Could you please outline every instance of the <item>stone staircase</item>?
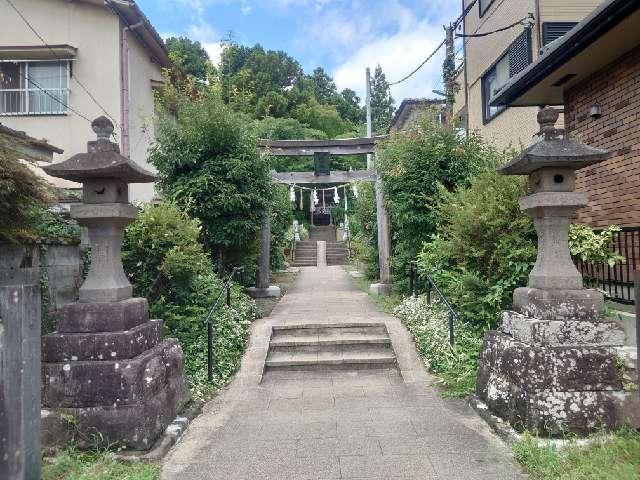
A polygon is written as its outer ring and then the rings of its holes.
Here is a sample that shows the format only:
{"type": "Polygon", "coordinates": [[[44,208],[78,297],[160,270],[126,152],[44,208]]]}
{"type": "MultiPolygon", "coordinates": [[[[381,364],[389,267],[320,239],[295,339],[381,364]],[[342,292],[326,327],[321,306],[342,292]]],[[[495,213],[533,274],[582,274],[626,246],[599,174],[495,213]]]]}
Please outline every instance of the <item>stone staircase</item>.
{"type": "Polygon", "coordinates": [[[282,370],[351,370],[396,368],[396,358],[385,323],[330,323],[324,324],[273,325],[268,354],[265,363],[265,371],[282,370]]]}
{"type": "Polygon", "coordinates": [[[309,241],[324,241],[328,243],[332,242],[336,242],[336,229],[332,226],[316,226],[310,228],[309,235],[309,241]]]}
{"type": "MultiPolygon", "coordinates": [[[[326,244],[326,265],[343,265],[347,263],[348,257],[347,246],[341,242],[336,242],[336,235],[335,228],[330,226],[312,227],[310,233],[309,240],[296,242],[294,266],[300,267],[307,266],[318,266],[318,250],[317,241],[324,241],[326,244]]],[[[319,263],[324,265],[324,262],[319,263]]]]}
{"type": "Polygon", "coordinates": [[[330,266],[331,265],[346,265],[348,258],[347,246],[342,242],[327,242],[326,247],[326,264],[330,266]]]}
{"type": "Polygon", "coordinates": [[[300,267],[305,266],[317,266],[317,242],[308,240],[306,241],[300,241],[296,242],[295,249],[295,253],[294,266],[300,267]]]}

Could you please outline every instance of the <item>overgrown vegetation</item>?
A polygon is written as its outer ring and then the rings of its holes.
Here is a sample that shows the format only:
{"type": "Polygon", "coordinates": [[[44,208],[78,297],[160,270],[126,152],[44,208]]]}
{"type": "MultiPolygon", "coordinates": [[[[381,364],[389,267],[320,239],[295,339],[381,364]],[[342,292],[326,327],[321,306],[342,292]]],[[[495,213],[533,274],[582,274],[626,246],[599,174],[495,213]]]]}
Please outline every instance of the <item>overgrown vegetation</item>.
{"type": "Polygon", "coordinates": [[[0,149],[0,193],[0,241],[11,243],[35,242],[38,236],[33,227],[33,210],[44,208],[53,199],[52,191],[48,184],[25,165],[3,148],[0,149]]]}
{"type": "Polygon", "coordinates": [[[526,194],[526,182],[524,178],[499,175],[494,168],[489,168],[477,176],[468,187],[461,187],[451,193],[441,186],[437,193],[434,214],[440,219],[434,234],[423,246],[418,258],[418,267],[421,272],[428,273],[454,306],[463,321],[476,327],[485,329],[496,326],[499,316],[499,312],[510,305],[513,289],[526,284],[528,276],[536,257],[536,236],[531,219],[520,212],[517,200],[526,194]]]}
{"type": "MultiPolygon", "coordinates": [[[[377,149],[377,161],[384,185],[385,198],[390,218],[392,234],[392,266],[397,282],[405,278],[408,265],[421,250],[423,242],[428,241],[435,232],[441,220],[438,202],[442,191],[450,191],[467,186],[480,172],[504,159],[503,155],[476,135],[470,135],[468,139],[462,138],[452,128],[435,123],[430,115],[425,115],[407,131],[394,134],[377,149]]],[[[371,230],[371,238],[363,239],[362,243],[371,247],[374,243],[375,231],[371,230]]],[[[368,223],[373,212],[369,206],[369,212],[361,217],[368,223]]],[[[367,231],[363,225],[362,231],[367,231]]]]}
{"type": "Polygon", "coordinates": [[[71,447],[52,458],[52,463],[44,462],[42,470],[42,480],[157,480],[160,470],[158,465],[143,463],[124,464],[116,461],[111,455],[109,451],[79,451],[71,447]]]}
{"type": "Polygon", "coordinates": [[[438,384],[442,387],[443,397],[464,397],[474,392],[478,366],[478,359],[482,342],[478,331],[464,322],[455,322],[455,342],[453,347],[449,345],[448,312],[442,304],[436,302],[429,304],[425,296],[406,298],[394,311],[394,315],[400,318],[414,338],[420,355],[423,359],[428,370],[438,376],[438,384]]]}
{"type": "Polygon", "coordinates": [[[568,446],[560,447],[551,445],[539,446],[538,439],[526,433],[522,440],[514,446],[514,452],[517,459],[526,469],[532,480],[637,480],[640,476],[640,431],[629,428],[625,428],[613,434],[603,433],[591,437],[589,445],[580,445],[576,442],[571,442],[568,446]]]}
{"type": "Polygon", "coordinates": [[[135,294],[149,299],[151,318],[163,318],[167,335],[178,339],[185,354],[185,367],[192,392],[196,397],[204,396],[227,381],[238,368],[248,334],[249,325],[255,314],[255,305],[242,291],[242,286],[234,286],[232,294],[232,308],[222,307],[214,317],[215,345],[214,385],[206,381],[206,327],[203,322],[210,307],[222,288],[223,282],[214,272],[210,258],[200,242],[201,224],[174,205],[165,203],[156,205],[146,205],[140,213],[138,220],[126,229],[123,251],[123,264],[135,288],[135,294]]]}

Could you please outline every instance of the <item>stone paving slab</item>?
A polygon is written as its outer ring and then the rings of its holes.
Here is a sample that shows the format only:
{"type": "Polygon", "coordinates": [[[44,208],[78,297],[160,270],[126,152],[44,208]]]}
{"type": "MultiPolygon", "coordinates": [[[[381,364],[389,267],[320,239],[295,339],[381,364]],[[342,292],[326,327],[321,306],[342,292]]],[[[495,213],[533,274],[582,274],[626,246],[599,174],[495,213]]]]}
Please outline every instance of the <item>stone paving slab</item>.
{"type": "Polygon", "coordinates": [[[205,406],[203,415],[194,421],[180,443],[176,445],[164,462],[161,476],[162,480],[198,480],[202,479],[241,480],[327,480],[331,479],[386,480],[394,479],[501,480],[525,479],[511,457],[509,451],[464,402],[447,400],[438,396],[407,332],[398,320],[379,311],[366,295],[352,285],[347,274],[340,267],[302,268],[293,286],[267,319],[257,320],[252,327],[252,336],[240,370],[232,384],[205,406]],[[399,369],[343,371],[273,371],[262,374],[272,326],[302,323],[333,323],[340,322],[385,322],[399,361],[399,369]]]}

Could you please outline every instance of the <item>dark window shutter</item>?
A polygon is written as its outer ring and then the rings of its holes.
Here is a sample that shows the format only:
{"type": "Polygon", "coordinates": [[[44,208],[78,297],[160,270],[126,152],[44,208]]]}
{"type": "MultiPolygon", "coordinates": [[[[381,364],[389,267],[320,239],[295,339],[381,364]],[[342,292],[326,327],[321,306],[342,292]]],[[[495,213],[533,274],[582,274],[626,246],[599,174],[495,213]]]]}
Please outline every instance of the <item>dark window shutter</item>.
{"type": "Polygon", "coordinates": [[[531,29],[527,28],[515,39],[509,48],[509,76],[512,77],[528,66],[532,61],[531,29]]]}
{"type": "Polygon", "coordinates": [[[543,45],[546,45],[562,37],[578,23],[576,22],[543,22],[542,27],[543,45]]]}

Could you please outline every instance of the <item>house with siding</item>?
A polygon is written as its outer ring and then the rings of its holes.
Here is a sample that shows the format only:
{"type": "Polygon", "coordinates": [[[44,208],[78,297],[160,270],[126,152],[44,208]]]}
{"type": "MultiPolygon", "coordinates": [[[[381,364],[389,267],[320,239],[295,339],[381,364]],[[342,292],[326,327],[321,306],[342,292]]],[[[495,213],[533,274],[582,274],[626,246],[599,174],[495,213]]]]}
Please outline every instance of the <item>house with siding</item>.
{"type": "Polygon", "coordinates": [[[454,116],[462,119],[467,131],[477,131],[500,148],[527,146],[538,129],[536,119],[537,107],[515,109],[502,105],[492,105],[488,102],[493,93],[533,62],[537,60],[543,51],[561,37],[598,6],[602,0],[463,0],[463,9],[470,8],[461,25],[461,31],[456,32],[463,40],[464,67],[457,80],[460,87],[454,106],[454,116]],[[514,27],[498,31],[515,23],[514,27]]]}
{"type": "Polygon", "coordinates": [[[413,126],[422,117],[426,115],[430,115],[432,122],[440,123],[444,123],[444,115],[445,101],[441,99],[415,98],[409,98],[403,100],[395,113],[390,126],[389,131],[394,132],[406,130],[413,126]]]}
{"type": "MultiPolygon", "coordinates": [[[[115,136],[122,153],[146,169],[152,169],[147,163],[147,151],[154,137],[154,89],[162,85],[162,68],[170,66],[168,52],[163,41],[136,3],[130,0],[12,0],[24,19],[8,4],[2,7],[3,26],[0,30],[0,121],[9,128],[28,132],[35,137],[46,139],[59,146],[69,155],[86,150],[86,142],[93,137],[89,121],[101,115],[107,115],[116,126],[115,136]]],[[[132,185],[131,194],[134,200],[149,201],[154,197],[153,185],[132,185]]],[[[73,183],[56,180],[55,184],[62,187],[78,187],[73,183]]],[[[63,159],[56,154],[54,162],[63,159]]]]}

